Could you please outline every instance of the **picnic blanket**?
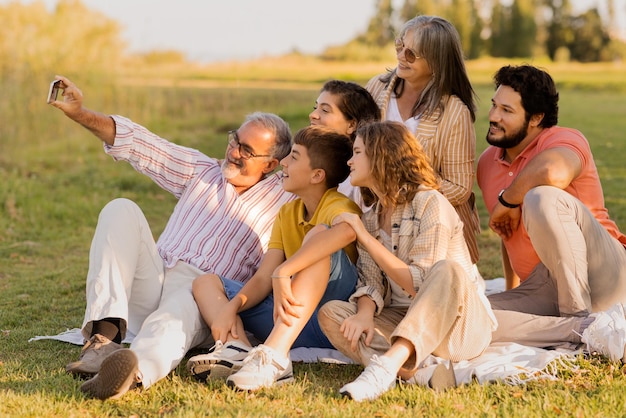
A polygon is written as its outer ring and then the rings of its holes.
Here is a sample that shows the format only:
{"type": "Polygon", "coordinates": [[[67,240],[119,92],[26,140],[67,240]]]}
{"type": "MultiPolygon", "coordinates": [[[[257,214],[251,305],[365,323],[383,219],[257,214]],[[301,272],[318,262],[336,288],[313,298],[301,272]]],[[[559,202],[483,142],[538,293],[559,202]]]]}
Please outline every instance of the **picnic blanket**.
{"type": "MultiPolygon", "coordinates": [[[[492,343],[482,355],[474,359],[458,362],[453,364],[458,384],[469,384],[475,379],[480,383],[500,381],[513,385],[540,379],[557,379],[559,366],[574,369],[575,356],[578,352],[564,349],[550,350],[525,346],[513,343],[492,343]]],[[[320,362],[338,364],[349,364],[354,362],[337,350],[317,348],[305,348],[301,347],[290,350],[291,361],[309,363],[320,362]]],[[[448,361],[431,355],[422,364],[416,375],[408,382],[427,386],[437,364],[448,361]]],[[[80,328],[73,328],[54,336],[38,336],[31,338],[29,342],[47,339],[56,340],[83,346],[84,341],[80,328]]],[[[130,344],[135,336],[129,334],[123,342],[130,344]]]]}
{"type": "MultiPolygon", "coordinates": [[[[524,383],[531,380],[546,379],[557,379],[558,367],[575,368],[575,356],[580,352],[565,349],[549,350],[512,343],[492,343],[480,357],[459,362],[453,364],[458,384],[468,384],[475,380],[481,383],[500,381],[513,385],[524,383]]],[[[317,348],[300,348],[290,350],[291,361],[308,363],[321,362],[339,364],[349,364],[353,361],[337,350],[317,348]]],[[[427,386],[437,364],[448,361],[431,355],[424,361],[416,374],[409,382],[427,386]]],[[[78,345],[84,345],[84,340],[80,328],[72,328],[53,336],[38,336],[31,338],[28,342],[46,339],[56,340],[78,345]]],[[[503,278],[486,280],[486,294],[496,293],[504,290],[505,283],[503,278]]],[[[130,344],[135,337],[130,331],[123,342],[130,344]]]]}

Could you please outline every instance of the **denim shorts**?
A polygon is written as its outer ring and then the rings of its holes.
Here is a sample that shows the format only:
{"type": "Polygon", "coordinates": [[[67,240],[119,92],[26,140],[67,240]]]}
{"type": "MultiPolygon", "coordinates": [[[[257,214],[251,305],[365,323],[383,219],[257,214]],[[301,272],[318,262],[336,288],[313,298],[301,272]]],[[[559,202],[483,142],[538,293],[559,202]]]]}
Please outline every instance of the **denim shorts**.
{"type": "MultiPolygon", "coordinates": [[[[292,346],[292,348],[305,347],[334,348],[324,334],[319,326],[317,318],[318,309],[329,300],[346,300],[354,293],[357,280],[357,270],[343,249],[331,254],[331,266],[329,280],[325,293],[310,319],[292,346]]],[[[273,312],[274,304],[273,295],[271,294],[257,305],[240,313],[245,330],[251,333],[260,341],[265,341],[273,328],[273,312]]],[[[224,287],[226,295],[230,301],[237,294],[244,285],[243,283],[220,277],[224,287]]]]}

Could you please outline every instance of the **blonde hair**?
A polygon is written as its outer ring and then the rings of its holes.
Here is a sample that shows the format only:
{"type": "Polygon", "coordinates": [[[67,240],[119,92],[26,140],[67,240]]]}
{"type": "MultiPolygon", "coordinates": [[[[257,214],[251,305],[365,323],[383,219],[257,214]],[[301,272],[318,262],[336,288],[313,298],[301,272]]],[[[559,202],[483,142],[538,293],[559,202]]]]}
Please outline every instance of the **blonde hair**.
{"type": "Polygon", "coordinates": [[[364,151],[370,161],[370,173],[374,180],[375,186],[380,193],[380,197],[367,188],[360,188],[366,205],[370,205],[379,201],[384,208],[393,207],[412,201],[420,185],[433,189],[438,190],[440,185],[437,177],[431,165],[428,157],[417,140],[402,123],[389,121],[367,123],[359,127],[356,135],[362,139],[364,146],[364,151]]]}

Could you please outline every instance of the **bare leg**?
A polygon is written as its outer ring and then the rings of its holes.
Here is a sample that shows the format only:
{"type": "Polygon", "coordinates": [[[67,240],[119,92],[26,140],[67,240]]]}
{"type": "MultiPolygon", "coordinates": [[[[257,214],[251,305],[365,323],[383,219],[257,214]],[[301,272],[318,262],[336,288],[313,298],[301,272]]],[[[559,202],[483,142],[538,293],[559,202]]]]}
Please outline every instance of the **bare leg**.
{"type": "Polygon", "coordinates": [[[406,362],[414,353],[414,347],[411,342],[401,337],[398,337],[390,348],[383,356],[387,358],[391,361],[387,365],[393,366],[392,370],[396,372],[402,379],[408,380],[414,374],[409,371],[405,371],[402,367],[406,362]]]}
{"type": "Polygon", "coordinates": [[[302,306],[296,306],[295,309],[299,317],[293,318],[291,326],[285,324],[282,320],[278,319],[264,344],[272,348],[286,358],[291,347],[311,317],[322,298],[325,292],[330,272],[330,256],[304,269],[295,276],[292,280],[292,292],[295,298],[302,303],[302,306]]]}
{"type": "MultiPolygon", "coordinates": [[[[193,290],[193,294],[203,319],[210,328],[214,320],[222,311],[229,301],[225,293],[221,279],[216,275],[212,274],[208,274],[195,279],[192,286],[193,290]]],[[[236,326],[238,339],[247,345],[251,346],[250,342],[247,337],[241,318],[237,315],[237,321],[236,326]]],[[[218,340],[219,336],[213,335],[214,339],[218,340]]],[[[228,341],[235,339],[227,338],[228,341]]]]}

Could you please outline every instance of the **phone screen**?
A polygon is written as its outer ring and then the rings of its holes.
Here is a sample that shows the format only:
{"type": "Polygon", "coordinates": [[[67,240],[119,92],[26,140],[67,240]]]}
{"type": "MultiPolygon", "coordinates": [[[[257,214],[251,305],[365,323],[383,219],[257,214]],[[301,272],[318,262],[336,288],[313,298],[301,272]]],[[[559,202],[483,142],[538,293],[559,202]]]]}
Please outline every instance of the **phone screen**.
{"type": "Polygon", "coordinates": [[[47,103],[50,103],[56,100],[57,100],[59,90],[62,88],[60,86],[61,80],[56,80],[52,82],[51,82],[48,95],[47,103]]]}

